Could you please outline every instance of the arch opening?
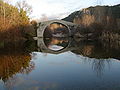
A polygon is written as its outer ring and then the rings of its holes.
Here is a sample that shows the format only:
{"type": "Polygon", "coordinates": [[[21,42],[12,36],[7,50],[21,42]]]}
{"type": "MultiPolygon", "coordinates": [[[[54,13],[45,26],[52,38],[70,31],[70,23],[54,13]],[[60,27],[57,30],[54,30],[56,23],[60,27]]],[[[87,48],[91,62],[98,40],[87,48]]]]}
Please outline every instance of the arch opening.
{"type": "Polygon", "coordinates": [[[67,25],[57,22],[52,22],[54,23],[50,23],[45,29],[43,33],[43,37],[45,38],[58,37],[68,37],[70,32],[69,27],[67,25]]]}

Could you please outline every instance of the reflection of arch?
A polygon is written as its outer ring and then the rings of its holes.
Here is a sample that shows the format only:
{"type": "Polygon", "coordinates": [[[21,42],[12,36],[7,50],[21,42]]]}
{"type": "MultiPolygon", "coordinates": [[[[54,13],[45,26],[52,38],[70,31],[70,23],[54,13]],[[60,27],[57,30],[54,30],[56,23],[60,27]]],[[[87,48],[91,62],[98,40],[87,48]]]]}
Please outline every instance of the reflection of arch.
{"type": "Polygon", "coordinates": [[[68,45],[70,41],[69,38],[50,38],[48,39],[48,38],[44,38],[44,43],[47,48],[53,51],[56,51],[57,52],[60,51],[66,48],[68,45]],[[59,47],[59,46],[62,46],[60,48],[56,49],[50,48],[49,46],[55,45],[59,47]],[[61,45],[57,45],[57,44],[61,44],[61,45]],[[63,41],[64,39],[65,41],[63,41]],[[62,39],[62,42],[61,42],[62,39]],[[66,42],[65,42],[66,41],[66,42]]]}
{"type": "MultiPolygon", "coordinates": [[[[64,48],[63,48],[60,50],[56,51],[48,49],[49,48],[45,45],[44,40],[43,38],[38,38],[37,41],[38,51],[40,51],[46,53],[57,54],[68,51],[71,45],[71,40],[69,40],[68,45],[64,48]]],[[[70,38],[69,37],[69,39],[70,39],[70,38]]]]}
{"type": "Polygon", "coordinates": [[[47,27],[48,26],[53,23],[58,23],[62,24],[67,27],[67,28],[69,31],[69,36],[71,36],[71,31],[69,27],[70,26],[74,26],[76,24],[73,24],[73,23],[61,20],[49,20],[51,21],[47,21],[39,23],[39,26],[37,30],[37,37],[43,37],[44,32],[47,27]]]}

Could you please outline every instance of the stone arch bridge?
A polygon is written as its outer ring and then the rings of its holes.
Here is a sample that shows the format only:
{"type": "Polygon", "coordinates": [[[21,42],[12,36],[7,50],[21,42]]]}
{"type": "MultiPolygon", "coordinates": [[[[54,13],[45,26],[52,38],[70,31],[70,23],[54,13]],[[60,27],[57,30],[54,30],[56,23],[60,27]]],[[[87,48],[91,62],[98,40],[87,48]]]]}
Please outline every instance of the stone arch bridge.
{"type": "Polygon", "coordinates": [[[49,20],[51,21],[46,21],[38,23],[37,28],[38,26],[37,31],[37,36],[32,38],[34,38],[34,40],[37,40],[38,51],[40,51],[48,53],[57,54],[68,51],[69,50],[71,49],[67,49],[71,47],[70,44],[71,46],[71,42],[68,43],[67,47],[66,47],[63,49],[58,51],[54,51],[47,48],[44,42],[44,32],[47,27],[48,26],[53,23],[58,23],[66,26],[69,31],[68,35],[69,33],[69,36],[71,36],[75,33],[74,32],[78,25],[73,23],[62,20],[49,20]]]}
{"type": "Polygon", "coordinates": [[[73,23],[62,20],[49,20],[51,21],[46,21],[38,23],[38,24],[37,28],[38,26],[37,31],[37,38],[39,38],[43,37],[44,32],[47,27],[48,26],[53,23],[58,23],[66,26],[69,31],[69,36],[72,36],[74,31],[73,29],[77,28],[77,25],[73,23]]]}

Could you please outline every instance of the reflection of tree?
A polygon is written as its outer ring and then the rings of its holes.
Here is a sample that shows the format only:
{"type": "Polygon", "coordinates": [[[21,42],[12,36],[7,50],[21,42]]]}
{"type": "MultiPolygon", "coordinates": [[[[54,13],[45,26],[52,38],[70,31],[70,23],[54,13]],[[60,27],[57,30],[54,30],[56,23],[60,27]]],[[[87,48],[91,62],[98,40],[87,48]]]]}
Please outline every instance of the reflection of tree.
{"type": "MultiPolygon", "coordinates": [[[[27,53],[29,52],[23,51],[27,48],[23,48],[28,45],[28,41],[25,45],[24,41],[9,42],[5,41],[4,42],[3,47],[0,48],[0,78],[4,83],[5,87],[10,90],[14,86],[16,82],[19,82],[19,80],[17,80],[17,73],[25,74],[29,74],[34,68],[35,67],[34,62],[31,61],[31,56],[27,53]]],[[[34,50],[30,48],[29,49],[31,50],[26,49],[29,51],[34,50]]],[[[33,44],[32,44],[32,45],[36,46],[33,44]]]]}
{"type": "Polygon", "coordinates": [[[72,52],[79,55],[87,56],[87,57],[100,59],[103,58],[101,59],[113,58],[120,59],[120,53],[119,55],[120,51],[119,48],[120,50],[120,45],[118,44],[114,44],[114,42],[109,43],[109,42],[94,41],[81,40],[77,41],[78,40],[73,40],[71,46],[72,47],[75,49],[70,52],[72,52]]]}
{"type": "Polygon", "coordinates": [[[13,89],[14,84],[18,81],[17,80],[16,76],[14,76],[5,81],[5,85],[4,83],[6,89],[10,90],[14,90],[13,89]]]}
{"type": "Polygon", "coordinates": [[[31,59],[30,56],[31,55],[21,54],[16,55],[18,54],[14,55],[1,55],[0,58],[0,77],[3,81],[5,83],[5,87],[9,90],[11,90],[14,85],[17,81],[17,79],[16,74],[19,73],[27,74],[31,72],[34,68],[34,63],[29,60],[31,59]]]}
{"type": "Polygon", "coordinates": [[[28,55],[20,54],[18,55],[1,55],[0,58],[0,78],[5,82],[14,75],[16,75],[18,73],[24,73],[28,74],[30,72],[34,69],[34,63],[32,62],[30,62],[30,56],[28,55]]]}
{"type": "Polygon", "coordinates": [[[92,61],[92,69],[96,72],[97,76],[100,76],[101,77],[104,71],[106,63],[107,64],[109,65],[110,64],[110,60],[99,59],[95,59],[93,60],[92,61]]]}
{"type": "Polygon", "coordinates": [[[87,56],[91,55],[92,51],[94,47],[93,45],[85,45],[83,48],[82,53],[83,51],[83,55],[87,56]]]}
{"type": "Polygon", "coordinates": [[[120,50],[120,46],[116,47],[117,45],[116,43],[116,45],[112,43],[109,45],[109,43],[104,42],[104,43],[92,41],[86,41],[78,40],[80,41],[76,40],[73,40],[72,44],[73,43],[71,46],[75,48],[75,49],[72,50],[72,52],[78,55],[83,55],[85,57],[84,60],[86,62],[90,62],[92,66],[92,69],[96,72],[97,76],[102,76],[102,74],[103,74],[106,67],[108,65],[109,68],[110,66],[110,62],[109,58],[118,58],[118,59],[120,58],[120,54],[118,53],[120,53],[119,48],[120,50]],[[113,47],[110,47],[111,44],[113,47]]]}

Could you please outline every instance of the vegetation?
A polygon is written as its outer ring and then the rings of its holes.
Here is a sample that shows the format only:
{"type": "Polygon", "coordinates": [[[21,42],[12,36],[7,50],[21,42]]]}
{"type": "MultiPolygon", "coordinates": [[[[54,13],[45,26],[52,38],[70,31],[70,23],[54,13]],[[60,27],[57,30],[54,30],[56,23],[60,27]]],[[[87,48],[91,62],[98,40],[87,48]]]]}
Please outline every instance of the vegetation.
{"type": "MultiPolygon", "coordinates": [[[[119,5],[111,6],[99,6],[86,8],[82,10],[78,11],[75,12],[71,14],[67,17],[62,20],[64,20],[72,22],[80,25],[81,26],[77,28],[77,33],[81,33],[82,30],[82,34],[87,35],[87,36],[92,35],[93,38],[110,39],[114,40],[119,39],[120,35],[120,26],[119,28],[120,24],[120,3],[119,5]]],[[[80,36],[82,35],[78,35],[80,36]]]]}
{"type": "Polygon", "coordinates": [[[120,3],[119,5],[111,6],[98,6],[86,8],[79,11],[74,12],[67,17],[62,20],[68,21],[79,24],[84,24],[88,25],[92,23],[98,23],[106,25],[108,24],[109,25],[111,20],[112,23],[111,24],[115,23],[113,22],[118,23],[117,21],[119,21],[120,17],[120,3]]]}
{"type": "Polygon", "coordinates": [[[22,34],[20,34],[24,31],[22,30],[29,25],[29,19],[30,21],[29,16],[29,15],[31,11],[31,8],[25,1],[21,2],[17,2],[16,6],[10,5],[10,4],[5,2],[2,0],[0,0],[0,22],[1,20],[0,25],[0,40],[13,40],[11,41],[15,40],[14,41],[18,40],[23,39],[22,34]]]}
{"type": "MultiPolygon", "coordinates": [[[[27,45],[26,45],[27,43],[20,41],[16,42],[18,43],[12,42],[4,42],[4,44],[0,46],[0,64],[1,62],[0,69],[0,79],[4,81],[2,82],[6,83],[8,81],[10,81],[8,80],[17,76],[15,75],[19,73],[24,74],[28,74],[33,70],[35,66],[33,62],[31,60],[31,56],[28,51],[26,51],[25,47],[30,45],[31,44],[27,45]]],[[[8,84],[10,84],[9,82],[8,84]]]]}
{"type": "Polygon", "coordinates": [[[31,7],[24,1],[16,3],[16,6],[11,5],[8,3],[4,2],[4,0],[0,0],[0,64],[1,62],[0,69],[0,79],[4,81],[5,84],[9,86],[9,84],[12,85],[8,81],[15,76],[16,76],[17,73],[27,74],[33,70],[34,68],[34,63],[29,60],[31,60],[31,56],[26,52],[24,52],[24,41],[26,36],[25,32],[27,31],[31,31],[31,29],[34,29],[30,23],[30,19],[29,16],[32,11],[31,7]]]}

